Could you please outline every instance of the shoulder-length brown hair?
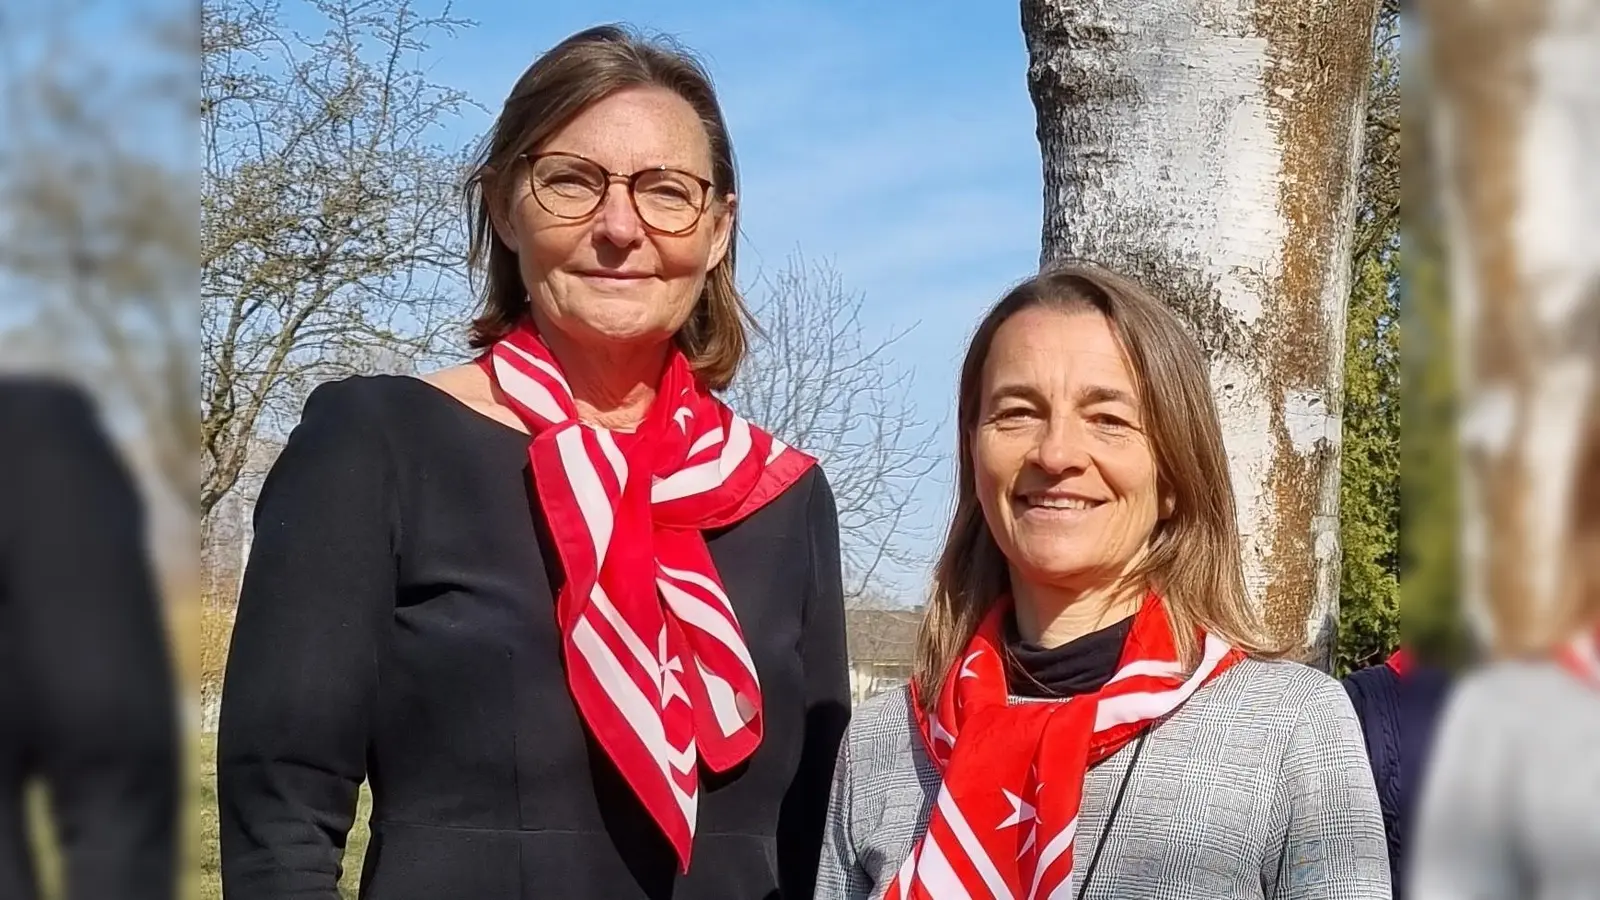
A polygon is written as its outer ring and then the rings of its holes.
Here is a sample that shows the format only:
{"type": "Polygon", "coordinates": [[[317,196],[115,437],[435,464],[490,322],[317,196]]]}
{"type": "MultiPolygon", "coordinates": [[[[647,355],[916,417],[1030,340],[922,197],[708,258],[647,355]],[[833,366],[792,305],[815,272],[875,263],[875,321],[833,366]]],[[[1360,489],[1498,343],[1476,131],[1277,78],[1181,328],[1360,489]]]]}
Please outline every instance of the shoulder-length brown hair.
{"type": "Polygon", "coordinates": [[[1161,483],[1175,500],[1172,515],[1158,524],[1141,568],[1136,572],[1161,594],[1174,622],[1178,647],[1186,665],[1196,665],[1199,652],[1195,635],[1197,625],[1227,640],[1233,646],[1257,656],[1283,656],[1286,650],[1271,639],[1246,593],[1230,473],[1203,353],[1176,316],[1135,281],[1093,265],[1075,264],[1053,267],[1011,289],[983,318],[970,342],[960,373],[958,405],[958,478],[955,512],[936,568],[929,606],[920,632],[913,676],[919,703],[931,712],[947,675],[993,603],[1010,589],[1007,563],[986,522],[975,491],[973,444],[980,410],[983,371],[997,331],[1014,315],[1037,306],[1066,313],[1095,312],[1105,317],[1120,342],[1133,375],[1161,483]]]}
{"type": "Polygon", "coordinates": [[[1580,428],[1566,515],[1566,535],[1561,556],[1557,560],[1557,593],[1553,607],[1541,608],[1524,597],[1496,595],[1491,602],[1494,654],[1511,658],[1542,657],[1584,629],[1600,626],[1600,386],[1591,387],[1580,428]]]}
{"type": "MultiPolygon", "coordinates": [[[[526,293],[515,252],[500,240],[492,225],[491,204],[504,203],[510,192],[506,187],[525,171],[519,157],[534,150],[583,110],[616,92],[633,87],[658,87],[677,93],[697,111],[710,142],[715,203],[738,191],[731,139],[710,78],[703,66],[687,51],[660,38],[647,39],[620,25],[605,25],[574,34],[541,56],[519,78],[477,155],[464,190],[471,221],[468,269],[481,275],[482,312],[470,325],[469,342],[473,348],[487,348],[517,326],[526,314],[526,293]]],[[[743,359],[754,323],[735,284],[737,231],[734,227],[724,259],[709,272],[699,302],[675,339],[702,380],[713,390],[726,389],[743,359]]]]}

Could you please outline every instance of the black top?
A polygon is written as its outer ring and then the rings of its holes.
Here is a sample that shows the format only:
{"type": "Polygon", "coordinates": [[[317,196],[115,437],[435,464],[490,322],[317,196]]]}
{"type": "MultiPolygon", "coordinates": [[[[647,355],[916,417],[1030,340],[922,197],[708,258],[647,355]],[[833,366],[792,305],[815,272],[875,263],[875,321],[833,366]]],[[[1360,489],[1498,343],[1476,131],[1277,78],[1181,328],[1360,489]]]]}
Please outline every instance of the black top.
{"type": "Polygon", "coordinates": [[[560,567],[530,480],[527,435],[478,414],[423,381],[381,376],[353,378],[317,387],[261,493],[224,689],[218,775],[224,888],[229,900],[294,897],[336,900],[340,858],[363,776],[371,781],[374,804],[361,896],[370,900],[654,899],[811,897],[833,765],[849,709],[836,511],[826,479],[816,469],[745,521],[705,536],[757,667],[764,701],[764,738],[752,757],[726,775],[703,774],[689,874],[680,876],[670,844],[587,731],[567,691],[554,609],[560,567]]]}
{"type": "Polygon", "coordinates": [[[1116,673],[1126,639],[1131,629],[1133,618],[1129,616],[1105,628],[1081,636],[1064,644],[1051,648],[1024,641],[1020,636],[1013,616],[1005,616],[1008,689],[1013,696],[1036,698],[1060,698],[1095,692],[1105,686],[1116,673]]]}
{"type": "Polygon", "coordinates": [[[176,690],[155,583],[147,553],[143,506],[133,481],[81,391],[51,381],[0,378],[0,589],[0,898],[30,900],[37,895],[21,804],[24,784],[37,776],[50,790],[67,897],[172,898],[175,885],[178,787],[176,690]]]}

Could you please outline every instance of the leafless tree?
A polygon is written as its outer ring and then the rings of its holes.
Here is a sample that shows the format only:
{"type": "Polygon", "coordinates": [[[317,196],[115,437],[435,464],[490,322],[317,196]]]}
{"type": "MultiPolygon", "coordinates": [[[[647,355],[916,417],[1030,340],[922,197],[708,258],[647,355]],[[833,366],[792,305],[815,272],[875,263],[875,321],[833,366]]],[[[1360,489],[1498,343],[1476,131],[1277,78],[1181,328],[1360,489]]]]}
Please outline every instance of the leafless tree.
{"type": "Polygon", "coordinates": [[[0,79],[0,272],[10,279],[23,314],[8,338],[7,363],[72,377],[90,388],[151,486],[165,488],[179,508],[191,506],[196,483],[198,333],[195,322],[194,275],[198,246],[192,179],[181,156],[165,151],[151,134],[192,120],[192,100],[179,81],[191,63],[193,28],[180,16],[143,23],[129,39],[147,51],[140,67],[103,62],[77,27],[95,3],[65,4],[54,17],[19,18],[22,8],[8,9],[1,23],[12,43],[0,48],[8,64],[0,79]],[[21,33],[27,33],[36,51],[24,54],[21,33]]]}
{"type": "Polygon", "coordinates": [[[761,275],[751,292],[753,311],[764,332],[728,394],[730,405],[786,442],[820,458],[835,494],[839,512],[847,601],[855,603],[876,588],[882,589],[884,576],[895,568],[922,565],[912,543],[927,530],[913,496],[917,483],[931,474],[941,456],[933,450],[933,429],[921,419],[907,397],[911,372],[897,365],[891,353],[906,331],[896,331],[881,339],[863,338],[863,295],[849,291],[831,264],[809,262],[797,253],[782,269],[761,275]]]}
{"type": "Polygon", "coordinates": [[[469,104],[463,93],[430,82],[420,67],[431,40],[452,35],[473,24],[453,15],[448,4],[440,12],[420,13],[410,0],[308,0],[303,4],[326,24],[324,33],[308,36],[288,29],[274,0],[202,0],[202,15],[201,378],[202,516],[235,488],[260,433],[282,434],[291,426],[306,392],[317,381],[372,369],[372,359],[413,360],[444,351],[466,308],[464,233],[458,190],[465,154],[439,145],[443,126],[469,104]]]}

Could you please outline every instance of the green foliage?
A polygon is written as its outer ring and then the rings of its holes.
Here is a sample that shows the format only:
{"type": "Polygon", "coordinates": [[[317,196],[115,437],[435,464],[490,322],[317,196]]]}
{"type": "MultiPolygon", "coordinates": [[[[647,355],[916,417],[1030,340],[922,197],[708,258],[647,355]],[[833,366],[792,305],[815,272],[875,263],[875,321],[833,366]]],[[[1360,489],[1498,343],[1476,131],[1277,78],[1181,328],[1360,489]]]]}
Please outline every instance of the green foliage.
{"type": "MultiPolygon", "coordinates": [[[[1405,260],[1402,265],[1402,316],[1405,338],[1402,359],[1402,486],[1400,552],[1402,631],[1405,643],[1420,658],[1448,667],[1468,661],[1473,645],[1460,610],[1460,481],[1454,339],[1442,233],[1436,197],[1437,172],[1427,151],[1431,121],[1422,105],[1408,102],[1403,111],[1407,142],[1405,193],[1408,212],[1404,225],[1405,260]]],[[[1426,64],[1407,64],[1405,96],[1413,98],[1428,94],[1426,64]]],[[[1425,42],[1410,52],[1425,52],[1425,42]]]]}
{"type": "MultiPolygon", "coordinates": [[[[185,900],[219,900],[223,897],[220,874],[219,835],[216,790],[216,735],[205,735],[199,743],[199,783],[193,794],[197,807],[199,840],[193,843],[198,845],[200,860],[197,881],[184,894],[185,900]]],[[[346,900],[352,900],[357,894],[362,866],[370,835],[368,825],[371,809],[370,789],[363,783],[360,793],[356,821],[348,837],[342,865],[344,870],[339,884],[340,896],[346,900]]]]}
{"type": "Polygon", "coordinates": [[[1398,251],[1391,248],[1388,253],[1371,255],[1358,262],[1348,311],[1340,523],[1342,545],[1340,638],[1336,660],[1337,674],[1380,660],[1399,643],[1400,434],[1399,355],[1398,251]]]}
{"type": "Polygon", "coordinates": [[[1423,657],[1447,665],[1462,662],[1471,644],[1459,610],[1459,479],[1455,423],[1456,403],[1448,301],[1441,275],[1438,248],[1424,229],[1406,266],[1404,321],[1408,337],[1402,364],[1406,386],[1402,400],[1405,429],[1401,450],[1403,473],[1400,553],[1403,629],[1406,642],[1423,657]]]}
{"type": "Polygon", "coordinates": [[[1385,1],[1380,12],[1366,118],[1346,336],[1340,525],[1342,549],[1339,638],[1335,661],[1335,675],[1379,661],[1399,644],[1400,498],[1400,418],[1401,247],[1399,240],[1400,197],[1399,4],[1385,1]]]}

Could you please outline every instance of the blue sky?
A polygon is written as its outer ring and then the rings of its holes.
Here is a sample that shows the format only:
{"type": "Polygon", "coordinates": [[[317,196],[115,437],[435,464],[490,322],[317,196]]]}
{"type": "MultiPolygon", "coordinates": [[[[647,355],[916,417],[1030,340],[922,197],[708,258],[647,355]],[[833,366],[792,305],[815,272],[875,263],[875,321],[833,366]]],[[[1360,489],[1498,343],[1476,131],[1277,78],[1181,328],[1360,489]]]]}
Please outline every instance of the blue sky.
{"type": "MultiPolygon", "coordinates": [[[[616,20],[672,35],[701,55],[715,78],[734,139],[741,179],[741,282],[751,284],[760,271],[780,269],[794,252],[833,265],[846,288],[866,297],[865,342],[914,326],[893,349],[893,363],[909,377],[905,398],[919,420],[946,423],[933,442],[943,458],[917,491],[918,516],[927,534],[920,556],[931,559],[948,510],[955,372],[968,333],[986,306],[1037,266],[1042,186],[1018,8],[1013,2],[864,4],[836,2],[643,2],[456,0],[452,12],[479,23],[455,37],[437,36],[423,62],[435,82],[462,90],[490,112],[469,111],[442,140],[461,148],[475,141],[520,73],[543,51],[580,28],[616,20]]],[[[99,1],[74,16],[65,31],[101,47],[97,59],[124,79],[149,72],[154,56],[140,29],[177,11],[181,0],[99,1]]],[[[171,124],[170,106],[153,104],[123,111],[122,127],[152,153],[192,159],[191,126],[171,124]]],[[[27,70],[21,63],[50,53],[45,18],[18,20],[6,45],[13,52],[2,76],[27,70]]],[[[901,598],[915,601],[925,584],[926,566],[892,575],[901,598]]],[[[304,2],[286,0],[282,11],[292,26],[321,31],[304,2]]],[[[0,325],[22,313],[27,304],[0,302],[0,325]]],[[[420,10],[436,11],[444,0],[415,0],[420,10]]],[[[0,295],[21,299],[1,280],[0,295]]]]}
{"type": "MultiPolygon", "coordinates": [[[[15,147],[18,132],[26,133],[28,142],[50,140],[52,133],[49,123],[35,116],[31,91],[41,70],[49,72],[57,85],[77,91],[84,107],[94,111],[114,110],[117,118],[111,125],[119,137],[142,150],[169,159],[198,160],[192,122],[194,103],[189,97],[145,96],[135,88],[161,75],[186,72],[152,49],[150,28],[190,10],[181,0],[95,0],[81,3],[67,14],[45,4],[6,4],[0,12],[0,165],[15,147]],[[94,47],[96,52],[86,60],[80,56],[83,47],[94,47]]],[[[38,297],[0,271],[0,333],[35,317],[38,297]]],[[[0,212],[0,229],[8,225],[0,212]]]]}
{"type": "MultiPolygon", "coordinates": [[[[916,324],[895,349],[895,363],[910,375],[906,398],[922,420],[947,423],[934,439],[941,463],[917,491],[921,518],[930,525],[922,556],[931,560],[949,505],[955,375],[966,337],[987,305],[1037,266],[1042,190],[1033,111],[1026,89],[1026,57],[1016,4],[999,2],[898,4],[733,2],[633,3],[462,1],[453,10],[480,25],[434,45],[432,76],[493,110],[536,56],[572,31],[613,20],[671,34],[701,55],[713,73],[733,135],[742,183],[741,280],[748,283],[759,268],[780,268],[794,251],[834,264],[845,286],[866,296],[868,340],[916,324]]],[[[926,567],[892,574],[902,599],[916,600],[926,581],[926,567]]],[[[467,142],[488,127],[489,115],[472,114],[460,123],[460,139],[467,142]]]]}
{"type": "MultiPolygon", "coordinates": [[[[922,481],[915,497],[928,537],[919,541],[920,556],[931,561],[949,507],[955,374],[966,337],[987,305],[1037,266],[1042,186],[1018,6],[1001,2],[871,4],[751,2],[508,2],[504,0],[456,0],[452,13],[479,23],[455,37],[437,36],[423,62],[434,82],[462,90],[490,112],[468,112],[444,141],[466,147],[483,132],[517,77],[537,56],[570,33],[592,25],[620,21],[671,35],[699,54],[714,76],[733,136],[741,180],[740,282],[749,285],[760,270],[781,268],[795,251],[835,267],[846,289],[865,295],[867,343],[914,325],[894,349],[894,364],[909,376],[906,399],[920,420],[946,423],[933,440],[941,457],[934,477],[922,481]]],[[[925,586],[927,566],[890,574],[899,598],[915,601],[925,586]]],[[[290,21],[303,27],[314,22],[289,2],[290,21]]],[[[436,11],[439,5],[419,0],[419,10],[436,11]]]]}

